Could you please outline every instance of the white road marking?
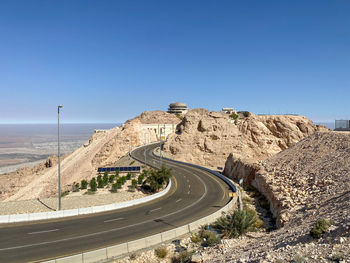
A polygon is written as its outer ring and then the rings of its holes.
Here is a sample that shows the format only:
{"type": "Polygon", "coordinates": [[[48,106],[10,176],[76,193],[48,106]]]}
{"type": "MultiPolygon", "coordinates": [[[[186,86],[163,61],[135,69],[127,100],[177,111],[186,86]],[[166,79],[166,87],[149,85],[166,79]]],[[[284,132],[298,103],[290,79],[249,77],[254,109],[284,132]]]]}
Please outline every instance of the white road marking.
{"type": "Polygon", "coordinates": [[[121,220],[125,218],[115,218],[117,219],[112,219],[104,221],[104,223],[115,221],[121,220]]]}
{"type": "Polygon", "coordinates": [[[190,191],[188,191],[188,196],[190,193],[190,191]]]}
{"type": "Polygon", "coordinates": [[[177,200],[176,199],[176,203],[182,200],[181,198],[177,200]]]}
{"type": "MultiPolygon", "coordinates": [[[[123,229],[130,228],[147,223],[155,221],[153,220],[155,219],[151,219],[141,222],[137,223],[128,225],[123,227],[115,228],[99,232],[92,233],[84,235],[67,238],[50,241],[42,242],[40,243],[30,244],[18,246],[3,248],[0,249],[0,251],[4,251],[22,248],[38,246],[43,245],[56,243],[61,242],[65,242],[70,240],[74,240],[82,238],[86,238],[88,237],[95,236],[103,234],[109,234],[114,231],[117,231],[123,229]]],[[[202,200],[207,194],[207,186],[199,176],[195,174],[204,186],[205,190],[204,194],[195,202],[181,209],[168,214],[160,217],[159,219],[168,217],[181,212],[189,208],[194,206],[202,200]]]]}
{"type": "Polygon", "coordinates": [[[58,231],[60,229],[52,229],[50,230],[46,230],[42,231],[32,232],[28,233],[29,235],[34,234],[38,234],[52,232],[58,231]]]}
{"type": "Polygon", "coordinates": [[[189,180],[187,179],[188,184],[189,182],[189,180]]]}
{"type": "Polygon", "coordinates": [[[161,207],[158,208],[150,210],[150,212],[153,212],[161,209],[161,207]]]}
{"type": "Polygon", "coordinates": [[[191,185],[188,185],[189,188],[191,188],[191,185]]]}

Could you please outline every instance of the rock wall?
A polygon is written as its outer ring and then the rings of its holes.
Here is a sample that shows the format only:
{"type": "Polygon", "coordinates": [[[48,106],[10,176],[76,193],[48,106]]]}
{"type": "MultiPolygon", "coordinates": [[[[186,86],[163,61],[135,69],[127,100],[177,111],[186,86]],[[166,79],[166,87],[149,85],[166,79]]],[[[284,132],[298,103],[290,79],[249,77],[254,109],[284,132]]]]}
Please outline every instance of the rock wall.
{"type": "Polygon", "coordinates": [[[204,109],[196,109],[187,113],[184,117],[182,121],[178,126],[176,134],[169,136],[167,141],[164,146],[164,151],[174,158],[179,160],[186,161],[211,167],[224,166],[226,159],[232,153],[236,158],[256,160],[263,160],[291,146],[305,137],[319,130],[327,130],[327,128],[314,125],[312,121],[302,116],[256,116],[250,113],[249,117],[242,117],[235,121],[230,118],[229,115],[218,112],[210,112],[204,109]]]}
{"type": "Polygon", "coordinates": [[[271,211],[277,219],[278,226],[282,226],[291,220],[294,214],[299,210],[317,208],[323,203],[328,206],[332,203],[337,206],[336,202],[350,192],[350,133],[330,132],[316,132],[289,148],[261,162],[256,163],[245,160],[235,159],[233,155],[230,155],[226,162],[224,173],[227,176],[238,180],[243,179],[245,183],[253,185],[256,188],[268,199],[271,211]]]}

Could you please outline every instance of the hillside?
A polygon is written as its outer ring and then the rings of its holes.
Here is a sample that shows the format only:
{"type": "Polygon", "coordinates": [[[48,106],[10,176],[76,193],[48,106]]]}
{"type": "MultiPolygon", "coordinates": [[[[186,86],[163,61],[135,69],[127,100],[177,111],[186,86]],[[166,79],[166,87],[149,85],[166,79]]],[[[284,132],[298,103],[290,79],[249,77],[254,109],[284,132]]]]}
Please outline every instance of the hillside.
{"type": "MultiPolygon", "coordinates": [[[[258,164],[249,164],[233,159],[231,155],[227,160],[224,173],[228,176],[237,179],[243,178],[245,182],[254,186],[268,198],[271,209],[277,218],[279,225],[284,227],[260,237],[256,240],[249,240],[249,246],[254,250],[254,254],[259,256],[268,255],[272,258],[290,259],[297,253],[311,259],[310,262],[329,262],[333,255],[339,253],[350,261],[350,133],[332,132],[316,132],[293,146],[258,164]],[[321,240],[313,240],[308,233],[316,220],[321,218],[331,220],[335,223],[321,240]],[[260,250],[258,242],[265,244],[265,251],[260,250]]],[[[234,258],[228,255],[225,260],[234,258]]],[[[244,247],[235,249],[241,251],[244,247]]],[[[242,252],[246,257],[248,253],[242,252]]]]}
{"type": "Polygon", "coordinates": [[[301,116],[256,116],[253,114],[247,117],[241,117],[235,122],[226,114],[218,112],[210,112],[204,109],[196,109],[187,113],[178,127],[177,133],[169,136],[167,141],[164,146],[164,151],[176,159],[212,167],[222,166],[223,167],[228,156],[231,152],[236,158],[248,158],[255,161],[265,159],[291,146],[305,137],[319,130],[328,130],[326,127],[314,125],[311,120],[301,116]]]}
{"type": "MultiPolygon", "coordinates": [[[[68,189],[73,182],[79,182],[83,179],[89,179],[96,175],[96,171],[98,167],[111,165],[133,148],[144,143],[145,133],[149,134],[148,138],[151,142],[157,140],[155,132],[151,130],[145,130],[141,128],[143,123],[178,123],[179,119],[175,116],[161,111],[153,111],[151,112],[145,112],[133,119],[126,122],[120,127],[116,127],[106,131],[98,132],[92,135],[89,141],[69,155],[63,156],[61,166],[62,190],[68,189]]],[[[32,168],[23,168],[11,173],[5,174],[0,176],[0,201],[10,201],[46,197],[57,194],[57,157],[53,156],[48,158],[45,162],[39,164],[32,168]]]]}

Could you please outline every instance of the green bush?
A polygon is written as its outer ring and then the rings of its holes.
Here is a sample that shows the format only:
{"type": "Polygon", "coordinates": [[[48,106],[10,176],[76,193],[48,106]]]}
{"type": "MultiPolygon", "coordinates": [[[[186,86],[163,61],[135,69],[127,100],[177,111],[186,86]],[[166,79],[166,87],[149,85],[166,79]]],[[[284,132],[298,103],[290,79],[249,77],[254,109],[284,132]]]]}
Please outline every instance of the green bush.
{"type": "Polygon", "coordinates": [[[334,223],[328,220],[322,219],[318,219],[315,224],[310,231],[310,235],[314,238],[320,238],[328,229],[328,228],[334,223]]]}
{"type": "Polygon", "coordinates": [[[103,184],[106,185],[108,184],[109,177],[108,174],[105,174],[103,178],[103,184]]]}
{"type": "Polygon", "coordinates": [[[116,193],[118,190],[118,185],[119,187],[118,183],[114,183],[113,185],[112,183],[112,187],[111,192],[116,193]]]}
{"type": "Polygon", "coordinates": [[[106,170],[104,173],[104,177],[106,177],[107,176],[108,178],[108,172],[106,170]]]}
{"type": "Polygon", "coordinates": [[[238,118],[238,114],[234,112],[230,115],[230,118],[234,119],[232,120],[237,120],[238,118]]]}
{"type": "Polygon", "coordinates": [[[115,175],[110,175],[108,181],[110,182],[108,183],[113,183],[115,178],[115,175]]]}
{"type": "Polygon", "coordinates": [[[131,174],[129,173],[126,175],[126,179],[129,180],[131,179],[131,174]]]}
{"type": "Polygon", "coordinates": [[[145,190],[151,192],[156,192],[163,187],[164,184],[168,183],[171,176],[171,170],[166,168],[163,165],[160,170],[156,170],[152,169],[146,172],[148,175],[145,181],[143,182],[142,187],[145,190]]]}
{"type": "Polygon", "coordinates": [[[132,186],[136,187],[137,185],[137,181],[138,180],[134,179],[132,181],[131,180],[132,186]]]}
{"type": "Polygon", "coordinates": [[[246,209],[242,210],[236,210],[233,214],[229,214],[225,216],[218,219],[214,225],[217,230],[220,231],[223,237],[234,238],[246,233],[249,231],[255,230],[258,217],[257,218],[256,212],[250,209],[246,209]]]}
{"type": "Polygon", "coordinates": [[[185,250],[186,251],[181,251],[177,256],[172,258],[172,263],[190,263],[192,260],[192,252],[185,250]]]}
{"type": "Polygon", "coordinates": [[[143,182],[143,177],[144,179],[143,175],[139,175],[137,181],[138,184],[142,184],[143,182]]]}
{"type": "Polygon", "coordinates": [[[69,193],[69,191],[67,190],[63,192],[61,192],[61,197],[64,197],[68,195],[69,193]]]}
{"type": "Polygon", "coordinates": [[[216,235],[214,232],[207,230],[201,230],[200,237],[201,235],[202,240],[201,245],[204,246],[213,246],[219,243],[220,241],[220,240],[216,235]]]}
{"type": "Polygon", "coordinates": [[[104,188],[104,182],[102,178],[100,178],[97,180],[98,186],[96,187],[100,188],[104,188]]]}
{"type": "Polygon", "coordinates": [[[295,263],[305,263],[306,261],[306,259],[302,256],[298,254],[297,253],[294,257],[292,262],[295,263]]]}
{"type": "Polygon", "coordinates": [[[79,183],[75,183],[75,181],[72,186],[72,191],[74,192],[78,192],[80,190],[79,185],[79,183]]]}
{"type": "Polygon", "coordinates": [[[118,178],[119,176],[119,170],[116,170],[115,173],[115,177],[118,178]]]}
{"type": "Polygon", "coordinates": [[[89,186],[90,184],[90,190],[94,192],[97,190],[97,185],[95,177],[94,179],[93,177],[90,181],[89,186]]]}
{"type": "Polygon", "coordinates": [[[155,253],[158,258],[162,258],[163,259],[167,256],[168,252],[166,248],[167,247],[162,247],[164,246],[157,248],[155,251],[155,253]]]}
{"type": "Polygon", "coordinates": [[[81,189],[87,189],[88,184],[87,180],[82,180],[81,183],[81,189]]]}

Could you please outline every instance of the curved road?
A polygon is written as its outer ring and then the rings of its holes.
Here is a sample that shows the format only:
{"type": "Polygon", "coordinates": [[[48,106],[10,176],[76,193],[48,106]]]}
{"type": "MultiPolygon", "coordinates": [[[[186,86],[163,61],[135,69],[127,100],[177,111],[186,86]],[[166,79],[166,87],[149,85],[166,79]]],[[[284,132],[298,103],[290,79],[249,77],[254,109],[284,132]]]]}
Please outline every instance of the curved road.
{"type": "MultiPolygon", "coordinates": [[[[218,210],[229,202],[230,198],[228,196],[229,186],[218,178],[209,173],[193,167],[176,163],[169,160],[163,160],[163,165],[172,169],[173,177],[172,187],[168,194],[161,198],[141,205],[123,209],[90,215],[24,223],[4,224],[0,225],[0,262],[17,262],[40,261],[61,257],[122,243],[151,235],[172,229],[194,221],[218,210]]],[[[134,158],[141,160],[147,159],[147,163],[155,167],[159,167],[159,158],[153,155],[153,150],[160,144],[155,144],[135,149],[132,154],[134,158]]]]}

